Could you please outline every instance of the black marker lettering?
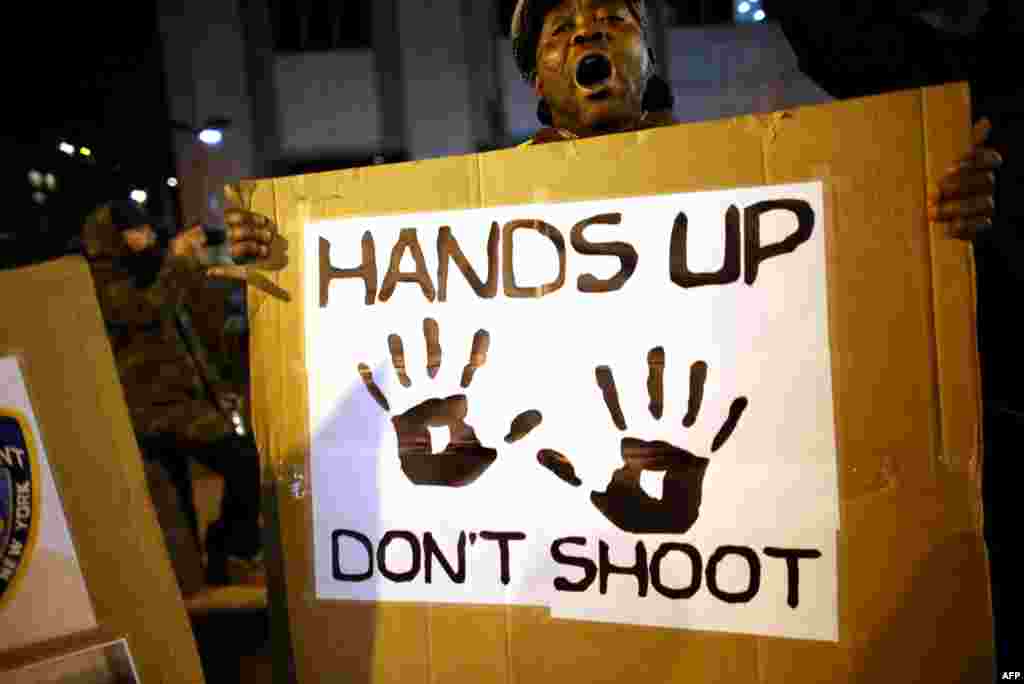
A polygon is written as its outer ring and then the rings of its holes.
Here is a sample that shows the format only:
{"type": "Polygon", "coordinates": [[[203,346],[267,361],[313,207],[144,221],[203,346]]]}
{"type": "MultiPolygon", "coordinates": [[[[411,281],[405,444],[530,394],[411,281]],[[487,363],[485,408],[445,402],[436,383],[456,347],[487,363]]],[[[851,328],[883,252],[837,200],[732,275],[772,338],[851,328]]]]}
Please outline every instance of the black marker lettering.
{"type": "Polygon", "coordinates": [[[599,541],[599,567],[600,571],[599,582],[599,590],[602,595],[608,592],[608,579],[610,574],[618,574],[631,575],[637,578],[639,590],[638,594],[641,598],[647,595],[649,581],[646,549],[643,542],[637,542],[635,548],[635,564],[630,567],[623,567],[612,565],[609,556],[609,545],[603,541],[599,541]]]}
{"type": "Polygon", "coordinates": [[[720,600],[727,603],[746,603],[753,599],[759,591],[761,576],[761,566],[760,561],[756,553],[748,547],[736,546],[722,546],[715,551],[707,563],[706,575],[708,589],[711,594],[720,600]],[[734,593],[721,590],[718,585],[717,578],[717,565],[729,554],[742,556],[747,562],[750,570],[750,578],[748,588],[743,591],[734,593]]]}
{"type": "Polygon", "coordinates": [[[457,548],[457,559],[458,569],[454,570],[442,553],[433,536],[430,532],[426,532],[423,541],[423,547],[425,559],[424,570],[425,582],[428,584],[432,583],[432,559],[436,558],[451,580],[458,584],[464,583],[466,578],[466,532],[460,532],[457,548]]]}
{"type": "Polygon", "coordinates": [[[439,232],[437,241],[438,261],[438,300],[443,303],[447,301],[447,287],[450,259],[454,262],[474,291],[479,297],[487,299],[495,297],[497,290],[499,247],[500,233],[498,223],[493,221],[488,240],[487,249],[488,270],[486,283],[481,280],[462,251],[449,226],[442,226],[439,232]]]}
{"type": "Polygon", "coordinates": [[[566,555],[562,550],[562,545],[576,545],[585,546],[587,542],[584,537],[568,537],[555,540],[551,546],[551,556],[558,564],[574,566],[582,569],[584,574],[583,579],[574,582],[562,577],[555,577],[554,586],[558,591],[571,592],[584,592],[590,587],[597,576],[597,567],[594,562],[587,558],[566,555]]]}
{"type": "Polygon", "coordinates": [[[670,599],[688,599],[693,597],[701,586],[703,566],[702,559],[697,549],[691,545],[678,543],[663,543],[653,554],[650,562],[651,582],[657,592],[670,599]],[[664,585],[661,580],[661,561],[672,551],[678,551],[683,553],[689,558],[691,565],[691,581],[689,586],[684,588],[671,588],[664,585]]]}
{"type": "Polygon", "coordinates": [[[572,229],[570,239],[573,248],[582,255],[616,256],[620,262],[620,270],[609,279],[599,279],[591,273],[582,274],[578,277],[577,284],[579,291],[586,293],[611,292],[621,289],[636,270],[638,262],[638,254],[635,248],[624,242],[594,243],[587,240],[583,234],[586,227],[595,224],[620,225],[622,217],[622,213],[609,213],[592,217],[578,223],[572,229]]]}
{"type": "Polygon", "coordinates": [[[342,529],[332,532],[332,572],[334,579],[341,581],[358,582],[371,578],[373,573],[373,551],[372,544],[368,537],[356,531],[342,529]],[[348,537],[358,542],[365,548],[367,556],[367,570],[362,573],[344,573],[341,568],[341,560],[340,541],[342,537],[348,537]]]}
{"type": "Polygon", "coordinates": [[[525,533],[519,532],[498,532],[480,531],[480,537],[485,540],[497,541],[499,545],[500,555],[500,577],[502,585],[508,585],[510,581],[510,564],[509,541],[516,540],[524,540],[526,537],[525,533]]]}
{"type": "Polygon", "coordinates": [[[419,244],[415,227],[401,230],[398,240],[392,250],[390,264],[381,289],[380,296],[381,301],[385,302],[390,299],[398,282],[410,282],[419,284],[424,295],[429,302],[433,302],[435,298],[434,287],[427,269],[422,250],[419,244]],[[400,270],[402,257],[407,249],[411,252],[417,269],[413,272],[404,272],[400,270]]]}
{"type": "Polygon", "coordinates": [[[331,266],[329,257],[330,245],[329,241],[323,238],[319,238],[320,294],[320,307],[324,308],[328,305],[330,281],[337,279],[360,278],[364,281],[366,289],[365,301],[366,305],[374,305],[377,292],[377,277],[374,242],[371,232],[366,231],[362,238],[362,261],[359,267],[348,269],[339,269],[331,266]]]}
{"type": "Polygon", "coordinates": [[[392,581],[398,583],[410,582],[418,575],[421,565],[421,551],[419,542],[415,535],[407,531],[389,531],[382,537],[377,550],[377,558],[379,570],[383,576],[392,581]],[[403,572],[394,572],[388,569],[386,562],[386,551],[391,542],[397,539],[405,540],[409,545],[412,552],[412,560],[410,570],[403,572]]]}
{"type": "Polygon", "coordinates": [[[504,227],[502,239],[504,292],[508,298],[539,298],[556,291],[562,287],[565,281],[567,265],[565,242],[560,232],[553,226],[541,220],[525,219],[509,221],[504,227]],[[559,262],[559,273],[555,281],[534,287],[520,287],[516,285],[514,267],[514,231],[526,229],[535,230],[549,239],[555,247],[559,262]]]}
{"type": "Polygon", "coordinates": [[[793,252],[799,245],[805,242],[811,237],[815,223],[815,213],[807,202],[802,200],[783,199],[760,202],[746,208],[744,212],[745,254],[745,283],[752,286],[757,277],[760,264],[771,257],[793,252]],[[760,240],[760,216],[772,210],[786,210],[795,214],[798,221],[798,228],[782,241],[771,245],[762,246],[760,240]]]}
{"type": "Polygon", "coordinates": [[[682,287],[687,288],[709,285],[723,285],[739,280],[741,270],[740,257],[740,211],[734,206],[730,206],[725,216],[725,254],[722,267],[718,272],[698,273],[691,272],[688,265],[688,219],[685,213],[680,212],[675,220],[671,237],[670,250],[670,274],[672,282],[682,287]]]}
{"type": "Polygon", "coordinates": [[[765,547],[764,552],[768,557],[785,559],[787,566],[787,604],[794,609],[799,605],[799,583],[800,579],[798,563],[800,559],[816,559],[822,556],[820,551],[812,549],[787,549],[772,547],[765,547]]]}

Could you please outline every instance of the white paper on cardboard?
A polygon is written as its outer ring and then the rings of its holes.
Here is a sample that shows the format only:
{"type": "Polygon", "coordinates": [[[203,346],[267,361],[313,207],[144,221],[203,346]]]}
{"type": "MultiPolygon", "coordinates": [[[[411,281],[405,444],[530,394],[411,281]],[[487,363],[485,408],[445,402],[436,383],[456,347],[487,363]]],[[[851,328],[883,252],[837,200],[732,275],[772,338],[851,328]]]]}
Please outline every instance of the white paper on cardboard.
{"type": "Polygon", "coordinates": [[[94,628],[97,622],[77,558],[65,515],[24,378],[15,356],[0,357],[0,625],[0,652],[94,628]]]}
{"type": "MultiPolygon", "coordinates": [[[[554,616],[829,640],[837,639],[835,535],[839,521],[827,306],[823,184],[816,182],[720,191],[338,220],[309,224],[305,232],[305,332],[310,414],[316,593],[322,599],[549,605],[554,616]],[[422,427],[433,435],[400,457],[393,418],[424,401],[465,394],[468,408],[464,421],[496,455],[475,480],[462,486],[466,452],[436,471],[443,484],[415,484],[425,463],[438,464],[449,435],[444,425],[422,427]],[[497,224],[500,265],[512,257],[515,286],[532,289],[559,280],[561,250],[565,258],[564,282],[542,296],[515,297],[499,264],[495,296],[479,296],[454,261],[449,262],[445,300],[440,302],[439,234],[445,226],[482,282],[488,279],[488,234],[497,224]],[[414,228],[432,301],[419,281],[398,280],[387,297],[390,258],[404,231],[414,228]],[[464,390],[459,384],[478,330],[490,334],[485,361],[464,390]],[[537,462],[540,451],[565,455],[581,484],[574,486],[537,462]],[[649,386],[658,349],[664,353],[662,418],[653,417],[649,386]],[[434,379],[427,373],[426,318],[437,323],[442,362],[434,379]],[[514,418],[529,410],[541,413],[542,423],[514,444],[504,442],[514,418]],[[653,457],[660,466],[624,468],[624,437],[653,457]],[[372,238],[377,283],[355,276],[364,256],[364,233],[372,238]],[[618,427],[597,377],[612,377],[624,430],[618,427]],[[389,344],[389,336],[399,336],[409,388],[399,382],[389,344]],[[579,279],[586,274],[613,283],[613,292],[584,292],[579,279]],[[368,368],[390,411],[373,398],[358,365],[368,368]],[[636,267],[617,290],[615,278],[633,253],[636,267]],[[791,606],[792,566],[799,570],[799,602],[791,606]],[[617,255],[594,255],[592,246],[616,242],[617,255]],[[700,587],[683,597],[694,576],[699,564],[700,587]],[[611,566],[636,566],[633,576],[614,571],[611,566]],[[573,227],[597,216],[605,217],[575,232],[573,227]],[[509,233],[510,221],[528,226],[509,233]]],[[[399,248],[401,273],[417,273],[416,249],[399,248]]]]}

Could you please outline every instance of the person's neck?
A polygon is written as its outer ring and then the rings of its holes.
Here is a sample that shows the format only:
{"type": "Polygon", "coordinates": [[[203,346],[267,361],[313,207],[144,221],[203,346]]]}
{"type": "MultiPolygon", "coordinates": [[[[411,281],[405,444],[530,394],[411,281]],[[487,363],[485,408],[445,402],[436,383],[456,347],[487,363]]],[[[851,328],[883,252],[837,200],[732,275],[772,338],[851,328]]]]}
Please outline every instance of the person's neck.
{"type": "Polygon", "coordinates": [[[585,127],[581,126],[574,126],[565,122],[555,122],[554,127],[575,137],[582,138],[587,138],[614,133],[625,133],[642,128],[645,115],[641,113],[635,117],[630,119],[612,121],[594,126],[585,127]]]}

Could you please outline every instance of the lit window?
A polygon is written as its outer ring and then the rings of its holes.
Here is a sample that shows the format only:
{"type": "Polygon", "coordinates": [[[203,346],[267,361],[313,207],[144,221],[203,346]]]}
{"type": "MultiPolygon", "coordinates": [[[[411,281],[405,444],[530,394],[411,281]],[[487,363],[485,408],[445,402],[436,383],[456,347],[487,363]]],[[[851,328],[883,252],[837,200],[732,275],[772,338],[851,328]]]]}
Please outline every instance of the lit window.
{"type": "Polygon", "coordinates": [[[334,0],[307,0],[297,3],[292,0],[270,0],[266,4],[269,10],[273,30],[275,51],[283,53],[306,52],[319,52],[337,50],[370,48],[372,43],[372,16],[374,3],[369,0],[348,0],[341,2],[334,0]]]}

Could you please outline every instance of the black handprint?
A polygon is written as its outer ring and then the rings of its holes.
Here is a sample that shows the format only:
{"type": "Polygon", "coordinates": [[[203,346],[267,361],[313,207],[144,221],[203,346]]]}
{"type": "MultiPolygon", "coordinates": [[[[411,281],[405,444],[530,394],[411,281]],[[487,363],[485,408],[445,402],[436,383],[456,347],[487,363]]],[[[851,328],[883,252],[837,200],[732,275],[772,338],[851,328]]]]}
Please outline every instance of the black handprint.
{"type": "MultiPolygon", "coordinates": [[[[591,501],[609,521],[622,530],[635,533],[659,533],[682,534],[689,530],[698,518],[705,472],[710,460],[665,442],[624,437],[621,442],[621,454],[624,466],[615,470],[605,492],[591,492],[591,501]],[[648,496],[641,487],[640,476],[644,470],[665,472],[661,500],[648,496]]],[[[647,384],[650,397],[649,410],[655,419],[660,420],[663,406],[663,371],[665,363],[664,349],[658,346],[648,354],[649,375],[647,384]]],[[[600,365],[595,371],[596,379],[613,420],[622,432],[627,429],[611,369],[600,365]]],[[[689,407],[682,424],[688,428],[694,424],[700,409],[707,372],[707,364],[699,361],[692,365],[689,407]]],[[[728,416],[712,443],[711,452],[715,452],[728,440],[749,402],[745,396],[733,400],[728,416]]],[[[538,455],[538,460],[564,479],[574,484],[575,475],[567,458],[556,452],[545,450],[538,455]]]]}
{"type": "MultiPolygon", "coordinates": [[[[472,427],[465,421],[468,411],[467,395],[459,394],[443,398],[428,398],[392,419],[398,440],[398,449],[402,470],[413,484],[458,487],[471,484],[485,472],[496,459],[497,451],[481,444],[472,427]],[[448,427],[451,440],[441,453],[433,454],[430,427],[448,427]]],[[[469,362],[462,371],[461,387],[468,388],[476,371],[485,364],[490,341],[488,332],[480,329],[474,336],[469,362]]],[[[432,379],[436,377],[441,366],[441,353],[438,324],[432,319],[425,319],[424,326],[427,350],[427,374],[432,379]]],[[[399,335],[391,334],[387,340],[394,368],[401,384],[407,388],[412,384],[406,372],[403,343],[399,335]]],[[[529,410],[516,418],[505,441],[510,443],[522,437],[542,422],[539,412],[529,410]]],[[[390,405],[374,381],[369,365],[359,364],[359,372],[369,393],[385,411],[390,411],[390,405]]]]}

